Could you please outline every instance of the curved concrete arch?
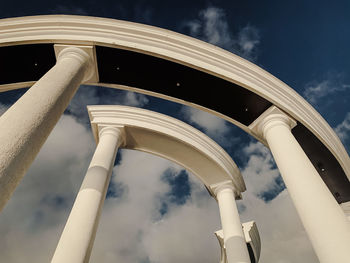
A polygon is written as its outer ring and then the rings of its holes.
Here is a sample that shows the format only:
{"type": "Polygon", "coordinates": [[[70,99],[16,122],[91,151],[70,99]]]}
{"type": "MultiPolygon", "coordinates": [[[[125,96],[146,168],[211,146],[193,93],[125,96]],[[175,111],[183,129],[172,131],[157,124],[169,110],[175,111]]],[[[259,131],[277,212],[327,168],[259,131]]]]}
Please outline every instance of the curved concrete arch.
{"type": "MultiPolygon", "coordinates": [[[[320,175],[326,183],[339,203],[350,200],[350,196],[344,188],[349,188],[350,170],[350,159],[344,147],[335,133],[332,129],[316,110],[291,88],[264,70],[246,60],[215,46],[193,38],[167,30],[141,24],[102,18],[60,15],[50,15],[4,19],[0,22],[0,49],[11,46],[37,44],[52,44],[58,50],[57,44],[62,45],[88,45],[94,47],[95,65],[96,74],[84,83],[88,84],[127,89],[145,93],[199,108],[217,115],[235,124],[264,143],[262,136],[256,133],[252,124],[269,106],[275,106],[282,110],[290,116],[298,123],[294,130],[305,151],[320,175]],[[248,93],[255,96],[249,105],[254,106],[254,100],[258,100],[263,103],[253,116],[245,122],[240,121],[236,117],[221,111],[216,107],[221,101],[204,105],[200,100],[194,101],[185,97],[177,97],[167,91],[144,89],[128,83],[119,84],[100,76],[106,65],[98,63],[101,59],[100,53],[96,55],[96,48],[99,53],[107,52],[106,49],[123,51],[159,59],[157,63],[166,61],[177,65],[191,74],[202,74],[197,78],[206,77],[215,78],[219,85],[231,83],[238,92],[248,93]],[[310,135],[313,139],[309,140],[310,135]]],[[[33,83],[37,79],[24,79],[17,83],[12,82],[0,84],[0,92],[27,86],[33,83]]],[[[232,88],[226,86],[220,91],[214,90],[215,94],[232,88]]],[[[222,98],[227,99],[228,95],[222,94],[222,98]]],[[[230,106],[230,102],[226,102],[226,108],[230,106]]],[[[240,100],[236,100],[231,103],[236,104],[240,100]]]]}
{"type": "Polygon", "coordinates": [[[258,235],[256,225],[254,231],[244,230],[247,226],[241,224],[235,200],[241,197],[241,192],[245,190],[244,182],[239,170],[234,162],[220,146],[204,134],[185,123],[168,116],[147,110],[133,107],[112,105],[108,106],[87,106],[93,133],[97,146],[59,241],[51,262],[55,263],[68,262],[66,263],[88,262],[90,257],[99,220],[118,148],[126,148],[151,153],[171,160],[181,165],[193,173],[206,185],[208,190],[218,202],[222,224],[220,245],[225,248],[225,257],[230,263],[241,262],[256,262],[259,257],[256,251],[260,251],[260,240],[252,244],[252,237],[258,235]]]}
{"type": "Polygon", "coordinates": [[[167,159],[177,163],[185,168],[196,176],[206,185],[207,189],[211,192],[211,186],[217,184],[228,181],[232,181],[236,191],[237,197],[246,190],[244,182],[240,172],[237,166],[223,149],[210,138],[191,126],[171,117],[148,110],[125,106],[109,105],[98,105],[94,106],[88,106],[89,115],[91,122],[93,134],[97,143],[99,142],[99,131],[105,127],[123,127],[125,131],[125,142],[119,147],[150,153],[167,159]]]}

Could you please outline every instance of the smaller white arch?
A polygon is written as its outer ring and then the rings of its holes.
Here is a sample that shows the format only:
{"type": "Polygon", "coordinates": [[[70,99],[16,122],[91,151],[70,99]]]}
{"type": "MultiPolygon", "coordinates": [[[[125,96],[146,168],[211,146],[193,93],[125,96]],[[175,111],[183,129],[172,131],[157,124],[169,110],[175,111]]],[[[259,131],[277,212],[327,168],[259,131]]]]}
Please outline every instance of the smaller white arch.
{"type": "Polygon", "coordinates": [[[117,105],[98,105],[94,106],[87,106],[93,133],[97,144],[99,140],[99,132],[102,128],[107,126],[124,127],[125,133],[125,142],[119,147],[123,148],[137,150],[153,154],[178,163],[200,179],[206,186],[209,191],[212,191],[210,186],[224,182],[230,181],[233,183],[236,193],[236,198],[240,196],[246,189],[242,176],[237,166],[226,152],[216,143],[206,135],[191,126],[171,117],[144,109],[117,105]]]}

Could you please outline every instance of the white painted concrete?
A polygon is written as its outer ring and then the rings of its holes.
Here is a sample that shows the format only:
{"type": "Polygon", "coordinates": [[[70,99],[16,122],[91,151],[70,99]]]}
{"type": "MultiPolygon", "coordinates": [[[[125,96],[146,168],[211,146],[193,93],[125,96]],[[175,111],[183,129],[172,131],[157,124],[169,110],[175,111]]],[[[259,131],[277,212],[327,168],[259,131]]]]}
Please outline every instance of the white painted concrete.
{"type": "Polygon", "coordinates": [[[91,122],[93,133],[97,143],[99,139],[98,134],[100,129],[108,125],[125,126],[126,134],[126,141],[125,148],[150,153],[173,161],[184,167],[203,182],[209,190],[211,185],[225,181],[231,181],[239,195],[246,190],[242,176],[237,166],[229,155],[220,146],[207,136],[198,130],[183,122],[169,116],[143,109],[132,107],[116,105],[95,105],[93,106],[88,106],[88,110],[91,122]]]}
{"type": "Polygon", "coordinates": [[[90,58],[86,52],[76,47],[69,47],[60,52],[56,65],[50,70],[35,84],[10,108],[0,117],[0,143],[1,147],[0,156],[0,210],[3,208],[34,159],[53,128],[66,108],[77,89],[84,79],[92,63],[90,58]]]}
{"type": "Polygon", "coordinates": [[[108,187],[118,147],[124,143],[125,139],[124,132],[124,128],[106,127],[101,130],[99,137],[100,139],[83,182],[72,209],[51,262],[54,263],[81,263],[89,262],[89,260],[95,237],[101,212],[108,187]]]}
{"type": "Polygon", "coordinates": [[[226,250],[227,260],[228,263],[251,263],[250,259],[243,230],[235,200],[235,194],[233,185],[229,182],[225,182],[223,183],[212,187],[216,195],[217,200],[219,205],[220,215],[222,226],[223,233],[224,237],[224,245],[226,250]]]}
{"type": "Polygon", "coordinates": [[[350,222],[350,201],[348,201],[348,202],[340,204],[340,206],[350,222]]]}
{"type": "Polygon", "coordinates": [[[350,224],[342,210],[291,132],[292,125],[295,125],[295,121],[276,107],[272,107],[266,112],[255,122],[254,129],[264,137],[272,153],[290,195],[312,244],[321,263],[349,262],[350,250],[350,224]]]}

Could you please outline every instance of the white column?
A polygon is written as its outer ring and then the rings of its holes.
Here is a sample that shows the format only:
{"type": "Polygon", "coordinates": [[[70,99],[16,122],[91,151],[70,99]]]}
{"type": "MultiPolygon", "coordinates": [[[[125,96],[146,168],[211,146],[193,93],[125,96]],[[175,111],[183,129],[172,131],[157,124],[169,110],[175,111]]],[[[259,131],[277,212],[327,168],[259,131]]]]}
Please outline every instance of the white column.
{"type": "Polygon", "coordinates": [[[101,130],[99,137],[99,142],[83,182],[72,209],[52,259],[51,263],[76,263],[89,262],[91,252],[98,225],[99,219],[105,198],[113,167],[118,147],[123,143],[124,137],[124,128],[106,127],[101,130]]]}
{"type": "Polygon", "coordinates": [[[13,105],[0,117],[0,212],[5,205],[37,154],[53,128],[66,108],[77,89],[89,72],[91,68],[91,60],[88,54],[84,51],[75,47],[69,47],[60,52],[56,65],[50,70],[38,81],[13,105]]]}
{"type": "Polygon", "coordinates": [[[290,195],[292,199],[311,242],[321,263],[350,262],[350,225],[345,216],[342,210],[314,167],[291,132],[292,119],[279,110],[275,110],[262,119],[258,129],[266,140],[275,160],[290,195]]]}
{"type": "Polygon", "coordinates": [[[228,263],[251,263],[246,243],[245,238],[239,216],[238,210],[236,205],[235,198],[234,188],[232,184],[228,183],[225,183],[214,188],[214,192],[217,198],[219,206],[221,220],[224,237],[224,244],[226,249],[227,259],[228,263]]]}

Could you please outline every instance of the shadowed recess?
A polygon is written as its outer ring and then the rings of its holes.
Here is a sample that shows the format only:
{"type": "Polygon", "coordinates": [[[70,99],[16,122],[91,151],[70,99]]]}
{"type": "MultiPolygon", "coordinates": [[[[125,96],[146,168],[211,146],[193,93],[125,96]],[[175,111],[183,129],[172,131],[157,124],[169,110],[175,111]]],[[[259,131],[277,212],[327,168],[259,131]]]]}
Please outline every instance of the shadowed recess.
{"type": "MultiPolygon", "coordinates": [[[[225,115],[247,126],[250,124],[272,105],[272,103],[256,94],[238,85],[193,68],[160,58],[132,51],[115,48],[96,46],[96,51],[98,71],[101,83],[112,84],[119,84],[173,97],[182,100],[200,105],[225,115]]],[[[52,43],[40,43],[36,44],[4,46],[0,47],[0,85],[30,81],[36,81],[55,65],[55,55],[52,43]]],[[[293,130],[293,133],[326,184],[339,203],[350,201],[350,184],[342,168],[331,152],[306,127],[299,123],[293,130]]],[[[7,99],[10,103],[23,93],[8,92],[15,97],[7,99]]]]}
{"type": "Polygon", "coordinates": [[[248,126],[251,123],[272,104],[268,101],[250,91],[230,82],[206,73],[180,64],[156,57],[131,51],[105,47],[96,46],[96,50],[100,82],[124,85],[162,94],[194,103],[198,104],[226,115],[248,126]]]}
{"type": "Polygon", "coordinates": [[[0,48],[0,70],[1,74],[0,79],[0,84],[7,84],[20,82],[35,81],[39,80],[43,75],[55,65],[56,61],[53,44],[32,44],[28,45],[5,46],[0,48]]]}

